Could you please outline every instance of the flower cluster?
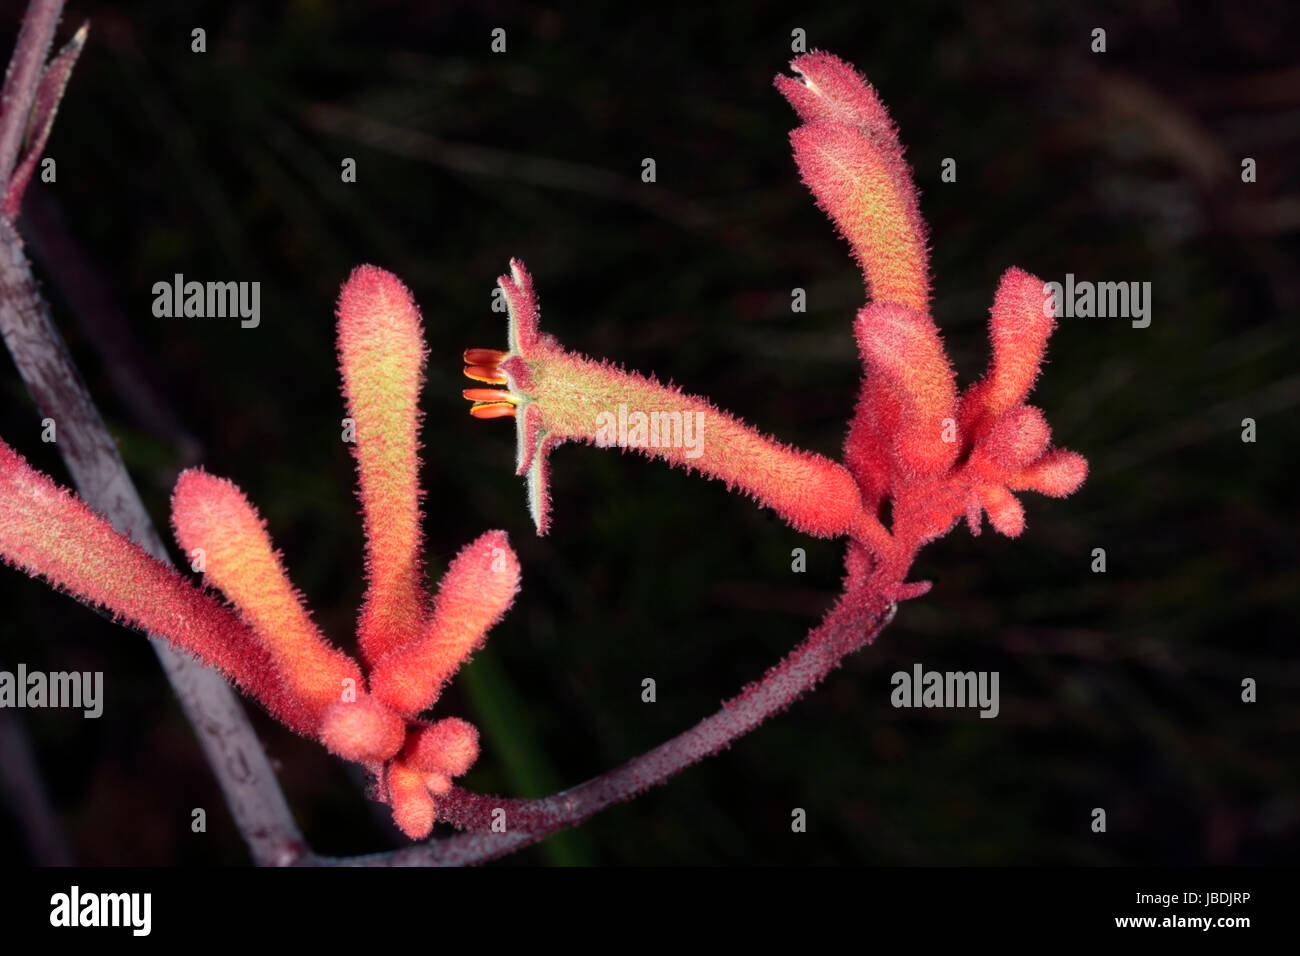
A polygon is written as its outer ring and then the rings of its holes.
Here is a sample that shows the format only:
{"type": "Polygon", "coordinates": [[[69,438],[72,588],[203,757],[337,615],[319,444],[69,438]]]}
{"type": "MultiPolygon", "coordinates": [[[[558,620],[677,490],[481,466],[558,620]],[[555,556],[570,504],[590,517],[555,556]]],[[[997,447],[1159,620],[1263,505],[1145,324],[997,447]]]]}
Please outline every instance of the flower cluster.
{"type": "Polygon", "coordinates": [[[869,304],[859,312],[854,329],[866,374],[845,445],[843,464],[780,444],[702,399],[613,365],[566,350],[538,328],[539,308],[531,277],[518,260],[499,281],[509,310],[508,350],[470,349],[465,354],[465,375],[488,386],[464,390],[476,418],[514,417],[517,425],[517,471],[526,478],[531,513],[540,534],[549,527],[548,453],[565,440],[601,444],[600,419],[622,404],[650,415],[701,414],[707,434],[693,457],[671,443],[632,446],[644,453],[724,481],[782,515],[794,528],[814,535],[850,538],[850,577],[896,601],[924,593],[928,584],[903,582],[920,546],[947,532],[963,514],[975,534],[986,512],[995,530],[1013,537],[1024,529],[1024,512],[1013,491],[1032,490],[1059,496],[1073,492],[1086,477],[1086,461],[1074,452],[1049,449],[1050,431],[1041,411],[1024,403],[1038,373],[1055,319],[1044,305],[1043,283],[1017,268],[1005,273],[991,313],[992,362],[988,374],[961,394],[930,311],[927,240],[916,193],[894,125],[874,89],[846,63],[818,51],[791,63],[797,77],[779,76],[775,83],[804,122],[790,134],[794,156],[806,185],[847,241],[862,268],[869,304]],[[882,522],[888,504],[890,528],[882,522]]]}
{"type": "MultiPolygon", "coordinates": [[[[677,435],[625,446],[721,481],[772,509],[802,533],[848,539],[846,599],[867,608],[920,595],[929,585],[905,580],[920,547],[951,529],[963,516],[976,534],[986,513],[995,531],[1016,537],[1026,525],[1018,490],[1068,496],[1084,481],[1088,466],[1080,455],[1053,447],[1044,413],[1026,403],[1055,323],[1039,280],[1013,267],[1004,274],[991,309],[992,360],[985,376],[961,392],[930,312],[927,240],[916,193],[895,128],[874,89],[847,64],[823,52],[800,56],[776,84],[803,121],[790,138],[801,176],[861,264],[868,301],[854,327],[865,375],[840,462],[782,444],[697,396],[566,349],[539,329],[539,307],[531,276],[518,260],[499,281],[510,313],[507,350],[475,348],[464,352],[471,415],[516,420],[518,474],[526,478],[530,510],[539,534],[550,527],[549,453],[567,440],[608,446],[611,415],[626,408],[677,435]],[[704,423],[693,442],[680,441],[687,419],[704,423]]],[[[343,287],[338,306],[338,348],[366,534],[367,595],[358,622],[359,660],[330,644],[312,621],[254,507],[234,484],[195,468],[180,475],[171,504],[175,534],[191,562],[231,603],[224,604],[115,531],[107,521],[0,441],[0,558],[213,664],[288,726],[374,773],[376,798],[391,804],[397,825],[414,839],[431,832],[441,798],[479,755],[477,732],[462,719],[424,719],[447,682],[509,608],[519,588],[520,568],[503,531],[490,531],[460,551],[430,601],[424,583],[417,433],[425,351],[418,310],[408,290],[389,272],[362,265],[343,287]]]]}
{"type": "Polygon", "coordinates": [[[426,597],[422,551],[417,431],[425,352],[419,314],[411,295],[396,277],[373,266],[358,267],[342,289],[338,311],[338,346],[366,533],[367,593],[357,629],[361,662],[327,642],[294,589],[256,509],[233,483],[195,468],[181,474],[172,497],[172,519],[177,539],[195,568],[232,603],[229,608],[115,531],[107,521],[0,441],[0,554],[4,560],[114,614],[123,623],[148,630],[216,667],[289,728],[320,740],[335,754],[368,767],[375,777],[374,797],[391,805],[397,826],[414,839],[429,834],[435,821],[436,801],[477,759],[479,746],[476,728],[460,718],[422,719],[445,685],[507,610],[519,589],[520,567],[503,531],[490,531],[465,547],[451,563],[432,601],[426,597]]]}

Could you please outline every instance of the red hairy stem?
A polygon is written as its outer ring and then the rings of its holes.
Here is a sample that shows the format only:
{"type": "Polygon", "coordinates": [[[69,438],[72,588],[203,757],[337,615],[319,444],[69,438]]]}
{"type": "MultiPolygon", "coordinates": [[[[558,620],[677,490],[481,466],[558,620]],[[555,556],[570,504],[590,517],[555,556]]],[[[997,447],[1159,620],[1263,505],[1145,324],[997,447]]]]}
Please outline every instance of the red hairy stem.
{"type": "Polygon", "coordinates": [[[323,865],[382,866],[459,865],[483,863],[536,842],[552,833],[577,824],[613,804],[628,800],[725,748],[789,706],[825,679],[847,656],[871,643],[892,618],[896,606],[865,587],[852,587],[856,575],[850,573],[850,587],[803,642],[758,681],[724,703],[720,710],[690,729],[610,771],[566,791],[540,799],[521,800],[471,793],[455,787],[437,803],[438,818],[468,832],[393,852],[343,859],[317,859],[323,865]],[[505,832],[492,832],[490,828],[499,809],[505,811],[505,832]]]}

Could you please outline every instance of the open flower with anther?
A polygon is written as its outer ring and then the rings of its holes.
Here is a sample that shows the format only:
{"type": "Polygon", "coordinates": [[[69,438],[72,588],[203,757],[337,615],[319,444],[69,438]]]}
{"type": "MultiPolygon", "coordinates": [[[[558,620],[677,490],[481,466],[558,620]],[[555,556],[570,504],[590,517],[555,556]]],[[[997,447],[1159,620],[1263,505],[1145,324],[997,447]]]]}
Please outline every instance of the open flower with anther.
{"type": "Polygon", "coordinates": [[[0,441],[0,558],[112,614],[123,623],[149,631],[217,668],[292,730],[318,739],[333,753],[364,766],[373,774],[375,798],[392,806],[395,823],[411,838],[425,837],[433,828],[438,801],[478,758],[479,744],[476,728],[458,717],[426,718],[445,686],[510,606],[519,588],[520,568],[503,531],[490,531],[465,547],[451,562],[432,600],[427,596],[423,565],[417,433],[425,351],[419,313],[409,292],[395,276],[370,265],[357,268],[341,291],[338,310],[338,348],[348,413],[352,423],[366,541],[367,596],[358,623],[359,661],[330,643],[312,620],[254,506],[235,484],[196,468],[181,474],[172,497],[172,518],[177,540],[194,568],[229,600],[229,606],[188,581],[113,529],[107,521],[0,441]]]}
{"type": "Polygon", "coordinates": [[[504,353],[479,348],[465,352],[465,374],[472,379],[505,387],[465,389],[464,396],[472,402],[471,415],[482,418],[514,416],[517,429],[517,474],[526,477],[531,514],[540,534],[548,529],[550,508],[547,474],[549,452],[566,440],[623,446],[721,480],[779,512],[800,530],[823,537],[855,531],[865,536],[884,530],[857,527],[875,520],[863,511],[856,485],[846,469],[825,457],[791,448],[766,436],[700,397],[566,350],[538,328],[539,309],[530,276],[521,262],[513,261],[510,274],[499,279],[508,306],[510,350],[504,353]],[[621,413],[644,416],[646,440],[617,441],[608,424],[621,413]],[[649,441],[650,428],[662,425],[666,432],[649,441]],[[692,442],[683,441],[690,430],[692,442]]]}
{"type": "Polygon", "coordinates": [[[498,281],[509,310],[507,351],[477,348],[465,351],[465,376],[483,385],[463,391],[476,418],[515,418],[518,474],[526,478],[530,510],[539,534],[549,528],[548,454],[566,440],[627,447],[726,482],[810,535],[848,537],[850,583],[897,600],[925,593],[927,582],[904,583],[919,547],[947,532],[963,515],[975,534],[985,512],[998,532],[1014,537],[1024,529],[1024,512],[1013,491],[1031,490],[1059,496],[1073,492],[1086,476],[1086,461],[1074,452],[1049,449],[1050,431],[1041,411],[1023,404],[1041,365],[1054,317],[1044,307],[1043,283],[1018,269],[1008,270],[995,298],[991,320],[992,362],[987,376],[961,393],[930,312],[927,240],[915,190],[895,128],[874,89],[848,65],[826,53],[811,53],[792,62],[797,78],[778,76],[777,85],[804,122],[790,137],[803,180],[846,239],[862,267],[869,304],[860,311],[854,327],[865,376],[840,463],[778,442],[697,396],[566,349],[539,329],[539,305],[530,274],[517,259],[498,281]],[[691,451],[678,442],[610,441],[602,423],[620,407],[667,422],[697,414],[703,437],[691,451]],[[888,507],[890,528],[881,520],[888,507]]]}

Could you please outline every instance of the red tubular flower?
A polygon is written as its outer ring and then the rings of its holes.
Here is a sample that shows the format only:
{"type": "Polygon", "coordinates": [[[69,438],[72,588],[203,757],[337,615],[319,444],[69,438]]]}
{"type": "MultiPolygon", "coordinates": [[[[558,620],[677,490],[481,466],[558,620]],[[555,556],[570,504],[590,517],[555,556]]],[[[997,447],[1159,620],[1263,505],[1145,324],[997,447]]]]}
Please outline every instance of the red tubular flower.
{"type": "Polygon", "coordinates": [[[314,720],[319,721],[325,710],[364,683],[360,668],[351,657],[330,646],[311,620],[297,591],[292,587],[258,513],[234,484],[193,468],[181,474],[172,497],[172,519],[178,543],[189,553],[203,552],[206,578],[226,594],[270,653],[297,697],[306,702],[314,720]]]}
{"type": "Polygon", "coordinates": [[[553,338],[539,333],[537,302],[531,278],[520,261],[511,262],[511,274],[498,280],[509,307],[509,352],[470,348],[465,354],[467,376],[478,381],[499,382],[503,377],[505,388],[465,390],[474,417],[515,417],[517,426],[517,473],[527,477],[530,509],[540,534],[550,526],[546,458],[552,449],[566,440],[629,448],[720,480],[778,512],[790,525],[815,536],[841,536],[875,520],[865,514],[855,481],[845,468],[819,455],[797,450],[768,438],[703,399],[618,368],[563,349],[553,338]]]}
{"type": "Polygon", "coordinates": [[[433,705],[445,683],[485,638],[487,633],[504,615],[519,590],[520,568],[503,531],[488,532],[465,548],[452,562],[442,580],[432,616],[419,637],[381,659],[372,670],[371,688],[376,698],[398,713],[411,718],[433,705]]]}
{"type": "Polygon", "coordinates": [[[1037,490],[1064,496],[1077,488],[1086,475],[1086,462],[1076,453],[1049,450],[1050,430],[1041,412],[1023,404],[1040,369],[1054,320],[1046,310],[1043,282],[1016,268],[1005,273],[992,308],[991,335],[993,358],[988,374],[958,400],[950,367],[929,310],[925,234],[917,211],[916,194],[896,131],[876,93],[850,66],[825,53],[812,53],[791,64],[803,81],[778,76],[777,85],[805,123],[791,135],[797,164],[821,206],[845,234],[864,270],[873,302],[858,315],[857,335],[866,373],[845,446],[845,463],[860,485],[865,506],[874,511],[888,501],[892,518],[891,536],[883,548],[864,541],[873,556],[870,573],[877,586],[898,598],[919,594],[927,585],[901,583],[919,547],[949,530],[962,514],[977,534],[981,513],[987,513],[995,531],[1014,537],[1025,528],[1024,510],[1012,490],[1037,490]]]}
{"type": "Polygon", "coordinates": [[[1008,488],[1014,491],[1025,490],[1034,491],[1053,497],[1065,497],[1076,491],[1086,478],[1088,467],[1086,460],[1076,452],[1059,449],[1045,454],[1035,462],[1016,473],[1008,482],[1008,488]]]}
{"type": "Polygon", "coordinates": [[[901,160],[903,153],[896,129],[885,106],[872,86],[846,63],[823,51],[815,51],[798,56],[790,65],[800,78],[777,75],[775,85],[806,123],[840,123],[858,128],[869,136],[894,160],[901,160]]]}
{"type": "Polygon", "coordinates": [[[387,765],[387,792],[394,814],[394,822],[411,839],[422,839],[428,836],[432,830],[435,821],[436,803],[423,774],[400,760],[394,760],[387,765]]]}
{"type": "Polygon", "coordinates": [[[851,67],[827,53],[816,52],[797,57],[790,66],[802,79],[778,76],[775,83],[805,123],[790,133],[790,139],[801,176],[819,204],[843,234],[863,270],[868,296],[878,302],[896,302],[922,313],[928,312],[929,292],[927,239],[918,199],[893,122],[874,89],[851,67]]]}
{"type": "Polygon", "coordinates": [[[952,467],[958,450],[954,428],[945,428],[945,422],[955,422],[957,396],[954,375],[932,319],[900,304],[879,303],[862,309],[857,318],[857,338],[869,378],[873,375],[889,395],[875,394],[877,421],[876,440],[887,439],[897,471],[914,479],[941,476],[952,467]]]}
{"type": "Polygon", "coordinates": [[[956,398],[949,367],[932,320],[900,306],[877,302],[859,315],[858,338],[867,373],[845,448],[847,465],[861,483],[869,506],[889,500],[892,517],[891,538],[884,549],[872,548],[877,557],[873,575],[878,585],[896,598],[923,593],[926,584],[905,585],[901,583],[920,546],[945,533],[964,515],[972,533],[979,534],[982,514],[987,514],[994,529],[1005,536],[1016,537],[1025,529],[1025,510],[1012,491],[1035,490],[1061,497],[1074,491],[1086,477],[1087,463],[1076,453],[1050,449],[1051,430],[1041,410],[1023,404],[1040,369],[1053,320],[1042,313],[1042,282],[1016,269],[1004,276],[992,313],[993,360],[987,375],[956,398]]]}
{"type": "Polygon", "coordinates": [[[459,776],[467,771],[477,759],[479,752],[478,731],[470,724],[457,718],[447,718],[412,733],[405,758],[410,765],[425,773],[436,773],[451,777],[459,776]]]}
{"type": "Polygon", "coordinates": [[[300,733],[311,733],[315,725],[309,706],[282,677],[269,653],[249,627],[231,612],[117,531],[82,500],[35,469],[4,442],[0,440],[0,558],[32,576],[38,576],[84,602],[110,611],[116,620],[166,639],[176,648],[197,655],[262,704],[274,717],[300,733]]]}
{"type": "Polygon", "coordinates": [[[426,353],[418,308],[406,287],[392,274],[370,265],[357,268],[343,287],[338,301],[338,351],[348,412],[355,424],[355,453],[366,534],[366,558],[369,586],[359,625],[359,638],[362,655],[369,664],[415,637],[425,616],[418,457],[419,397],[426,353]]]}
{"type": "Polygon", "coordinates": [[[984,430],[999,416],[1024,401],[1040,371],[1048,340],[1055,326],[1055,319],[1047,310],[1043,281],[1013,266],[1004,274],[999,284],[991,311],[990,334],[993,355],[986,377],[968,390],[962,401],[961,422],[964,429],[984,430]]]}
{"type": "Polygon", "coordinates": [[[320,738],[330,751],[343,758],[369,766],[380,764],[395,755],[402,747],[406,731],[406,721],[369,696],[361,696],[352,701],[340,701],[331,706],[323,718],[320,738]]]}
{"type": "MultiPolygon", "coordinates": [[[[995,530],[1014,538],[1024,527],[1023,509],[1010,491],[1033,490],[1059,497],[1070,494],[1081,485],[1087,473],[1087,463],[1078,453],[1049,449],[1051,430],[1040,410],[1024,404],[1041,367],[1055,320],[1044,308],[1043,282],[1014,267],[1005,273],[995,297],[989,328],[993,355],[987,376],[967,389],[960,403],[960,418],[971,454],[960,476],[971,483],[976,501],[988,513],[995,530]]],[[[972,505],[967,514],[972,530],[978,534],[978,508],[972,505]]]]}

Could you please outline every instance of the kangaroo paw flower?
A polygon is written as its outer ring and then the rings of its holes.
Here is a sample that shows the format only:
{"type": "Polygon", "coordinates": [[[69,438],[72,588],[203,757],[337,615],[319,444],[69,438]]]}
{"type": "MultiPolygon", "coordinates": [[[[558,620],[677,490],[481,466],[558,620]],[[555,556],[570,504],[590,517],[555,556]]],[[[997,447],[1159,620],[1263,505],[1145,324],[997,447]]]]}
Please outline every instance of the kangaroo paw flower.
{"type": "Polygon", "coordinates": [[[999,284],[991,311],[990,334],[992,357],[988,372],[982,380],[969,388],[961,403],[961,422],[964,429],[980,431],[987,428],[1001,415],[1024,402],[1040,372],[1048,340],[1055,326],[1055,319],[1045,307],[1044,283],[1039,279],[1013,266],[1004,274],[999,284]]]}
{"type": "Polygon", "coordinates": [[[387,788],[396,824],[409,836],[416,840],[426,836],[431,829],[436,815],[437,799],[451,789],[452,779],[465,774],[477,759],[479,752],[478,732],[470,723],[456,718],[446,718],[435,723],[412,730],[400,758],[394,759],[388,766],[387,788]]]}
{"type": "Polygon", "coordinates": [[[546,454],[563,441],[629,448],[723,481],[776,511],[796,529],[822,537],[848,534],[865,520],[856,482],[845,468],[821,456],[791,448],[765,436],[704,400],[647,378],[563,349],[554,339],[539,332],[537,303],[530,276],[518,260],[511,262],[511,274],[499,279],[510,311],[509,351],[503,354],[479,348],[466,351],[466,374],[479,382],[505,375],[505,388],[465,390],[477,417],[515,417],[517,426],[517,472],[527,477],[530,505],[539,533],[545,533],[549,524],[546,454]]]}
{"type": "Polygon", "coordinates": [[[1014,267],[1005,273],[996,292],[990,320],[991,364],[985,377],[968,388],[959,403],[959,417],[968,452],[965,465],[955,480],[969,483],[968,522],[975,531],[982,508],[996,531],[1012,538],[1025,529],[1025,510],[1012,491],[1033,490],[1059,497],[1074,492],[1086,478],[1087,462],[1077,453],[1050,449],[1051,430],[1041,410],[1025,404],[1045,358],[1047,342],[1055,326],[1040,279],[1014,267]]]}
{"type": "Polygon", "coordinates": [[[406,836],[414,840],[424,839],[431,833],[435,822],[436,802],[420,772],[399,760],[394,760],[387,767],[387,789],[393,812],[393,820],[406,836]]]}
{"type": "Polygon", "coordinates": [[[365,660],[371,663],[417,635],[425,614],[421,532],[418,441],[419,403],[426,352],[418,309],[409,291],[394,275],[373,266],[359,266],[343,286],[338,303],[338,353],[348,411],[356,426],[354,447],[366,535],[366,556],[369,586],[359,625],[360,649],[365,660]]]}
{"type": "Polygon", "coordinates": [[[867,392],[875,402],[876,435],[888,437],[897,470],[912,478],[931,478],[945,473],[953,466],[958,450],[955,423],[957,395],[954,375],[933,321],[927,316],[901,305],[878,303],[861,310],[855,329],[869,379],[874,376],[889,394],[885,396],[879,388],[867,392]]]}
{"type": "Polygon", "coordinates": [[[796,162],[805,183],[849,244],[863,271],[869,297],[878,302],[896,302],[925,313],[929,304],[928,252],[925,227],[919,212],[918,197],[893,124],[875,91],[851,66],[828,54],[816,52],[795,59],[790,66],[803,80],[779,76],[775,84],[805,122],[789,134],[796,162]]]}
{"type": "Polygon", "coordinates": [[[362,696],[353,701],[337,701],[327,711],[322,720],[321,740],[330,751],[343,758],[366,765],[380,764],[397,754],[404,742],[406,730],[405,721],[371,697],[362,696]]]}
{"type": "MultiPolygon", "coordinates": [[[[530,512],[540,535],[550,526],[549,453],[564,441],[622,447],[719,480],[776,512],[794,528],[815,536],[848,536],[843,597],[873,619],[930,588],[930,582],[906,580],[920,548],[964,521],[978,534],[985,514],[998,533],[1015,537],[1027,526],[1019,491],[1068,496],[1086,479],[1088,462],[1075,452],[1054,448],[1045,413],[1027,404],[1055,322],[1042,281],[1016,268],[1003,275],[990,312],[991,361],[987,374],[961,394],[930,310],[927,237],[915,188],[895,126],[875,90],[851,66],[824,52],[798,57],[776,84],[801,119],[789,138],[802,177],[861,265],[870,302],[858,313],[854,329],[865,373],[844,446],[844,464],[779,443],[696,395],[565,349],[542,329],[532,277],[518,260],[499,280],[509,311],[506,350],[472,348],[464,353],[471,416],[515,420],[517,474],[526,477],[530,512]]],[[[172,501],[177,538],[236,609],[181,578],[0,442],[0,559],[166,639],[218,668],[290,728],[320,740],[332,753],[365,766],[403,833],[417,840],[432,832],[442,798],[479,757],[479,732],[462,719],[421,717],[512,604],[520,587],[520,565],[503,531],[489,531],[465,547],[451,563],[432,602],[425,594],[417,427],[426,353],[417,303],[395,275],[362,265],[345,282],[337,302],[337,350],[354,446],[365,535],[366,597],[356,625],[362,665],[326,641],[292,584],[260,516],[236,486],[197,469],[181,475],[172,501]]],[[[55,63],[40,98],[34,143],[42,138],[76,48],[55,63]]],[[[5,201],[15,209],[25,172],[5,201]]]]}
{"type": "MultiPolygon", "coordinates": [[[[357,467],[366,533],[367,595],[358,623],[358,642],[370,672],[326,640],[291,582],[260,515],[235,484],[194,468],[180,475],[171,501],[175,535],[195,567],[235,605],[230,609],[139,548],[74,495],[38,472],[0,440],[0,559],[110,612],[118,620],[158,635],[216,667],[290,729],[321,741],[331,753],[364,766],[375,777],[374,797],[390,804],[399,827],[415,839],[430,833],[437,800],[477,760],[480,739],[472,725],[453,717],[427,723],[416,716],[435,703],[443,687],[506,612],[519,588],[520,566],[503,532],[487,532],[453,561],[433,602],[424,593],[418,477],[418,402],[425,354],[417,306],[398,278],[373,266],[361,266],[342,287],[338,308],[338,348],[346,402],[355,428],[357,467]]],[[[485,385],[509,384],[509,378],[493,371],[506,356],[484,351],[468,356],[485,385]]],[[[535,313],[532,333],[515,326],[513,341],[535,341],[535,313]]],[[[485,387],[482,397],[494,403],[502,389],[485,387]]]]}
{"type": "Polygon", "coordinates": [[[990,333],[993,355],[988,374],[959,396],[938,330],[930,316],[926,236],[911,175],[895,127],[874,89],[854,69],[829,54],[817,52],[797,58],[791,65],[798,77],[778,76],[775,83],[804,123],[790,134],[800,172],[817,201],[847,239],[864,272],[871,303],[858,314],[855,331],[866,372],[844,447],[845,464],[859,487],[865,513],[877,516],[888,506],[892,527],[884,533],[861,521],[854,537],[872,557],[871,585],[896,601],[920,593],[925,585],[902,582],[920,547],[947,532],[964,516],[973,534],[978,533],[984,513],[999,533],[1015,537],[1025,528],[1025,512],[1013,491],[1032,490],[1067,495],[1082,483],[1088,467],[1080,455],[1050,448],[1051,431],[1041,411],[1024,404],[1040,370],[1055,321],[1043,282],[1020,269],[1009,269],[1001,279],[991,311],[990,333]]]}
{"type": "Polygon", "coordinates": [[[235,485],[196,468],[182,473],[173,492],[172,517],[179,544],[190,554],[203,553],[206,578],[226,594],[268,649],[295,695],[306,702],[313,716],[317,719],[350,688],[354,690],[365,683],[360,668],[350,656],[330,646],[309,616],[297,591],[292,587],[258,513],[235,485]]]}
{"type": "Polygon", "coordinates": [[[1088,467],[1086,460],[1076,452],[1058,449],[1048,453],[1016,474],[1009,482],[1011,490],[1027,490],[1034,491],[1053,497],[1065,497],[1077,490],[1086,478],[1088,467]]]}
{"type": "Polygon", "coordinates": [[[109,610],[116,620],[159,636],[222,671],[229,679],[263,704],[272,715],[300,733],[310,734],[317,724],[307,703],[294,685],[284,680],[270,654],[246,624],[230,611],[124,536],[76,496],[36,470],[4,442],[0,440],[0,558],[91,605],[109,610]]]}
{"type": "Polygon", "coordinates": [[[972,533],[978,535],[984,513],[996,531],[1013,538],[1025,530],[1025,510],[1013,491],[1032,490],[1060,496],[1073,492],[1086,477],[1087,463],[1074,452],[1050,449],[1051,430],[1041,410],[1024,404],[1040,368],[1054,320],[1043,312],[1042,281],[1014,268],[1004,276],[991,315],[993,358],[988,374],[958,398],[937,332],[929,318],[898,305],[877,303],[864,309],[858,320],[858,338],[867,372],[845,453],[870,507],[888,499],[893,520],[888,542],[876,551],[878,584],[887,591],[904,576],[920,547],[947,532],[963,515],[972,533]]]}
{"type": "Polygon", "coordinates": [[[383,657],[372,671],[371,688],[377,699],[404,716],[413,717],[431,706],[437,699],[445,682],[450,679],[507,611],[519,589],[520,566],[504,532],[492,530],[467,546],[452,562],[443,579],[435,603],[432,617],[420,637],[383,657]]]}
{"type": "Polygon", "coordinates": [[[410,765],[427,774],[436,774],[451,778],[460,776],[467,772],[479,756],[479,738],[477,730],[469,723],[458,718],[446,718],[413,733],[408,743],[405,758],[410,765]]]}

